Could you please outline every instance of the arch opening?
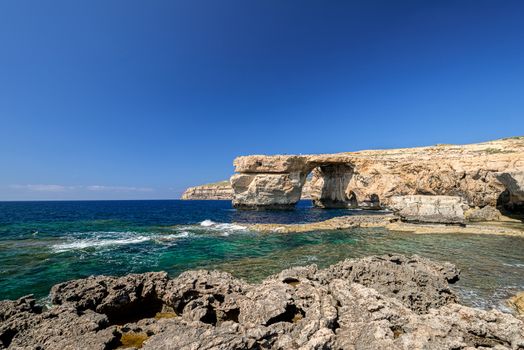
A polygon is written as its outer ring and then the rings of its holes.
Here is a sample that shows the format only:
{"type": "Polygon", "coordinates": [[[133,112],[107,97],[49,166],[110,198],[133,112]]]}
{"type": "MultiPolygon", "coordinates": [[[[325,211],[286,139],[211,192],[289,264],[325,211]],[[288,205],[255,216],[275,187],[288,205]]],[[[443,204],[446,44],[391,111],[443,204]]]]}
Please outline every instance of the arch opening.
{"type": "Polygon", "coordinates": [[[356,208],[358,203],[354,193],[348,193],[347,189],[354,172],[353,167],[347,164],[333,163],[315,165],[309,172],[306,177],[306,184],[303,186],[301,199],[311,199],[315,207],[324,208],[356,208]]]}

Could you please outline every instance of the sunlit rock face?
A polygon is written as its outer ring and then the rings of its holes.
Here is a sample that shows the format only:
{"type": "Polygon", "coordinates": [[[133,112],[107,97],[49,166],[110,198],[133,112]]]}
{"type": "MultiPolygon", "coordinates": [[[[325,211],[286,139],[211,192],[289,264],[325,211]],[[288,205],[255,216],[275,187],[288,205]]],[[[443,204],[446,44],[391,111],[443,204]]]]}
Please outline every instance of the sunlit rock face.
{"type": "Polygon", "coordinates": [[[238,208],[259,209],[269,209],[292,208],[301,197],[301,191],[307,177],[311,176],[309,192],[315,206],[323,208],[357,208],[380,209],[392,207],[392,197],[414,195],[459,197],[470,208],[482,208],[486,206],[512,208],[521,206],[523,202],[522,189],[522,175],[524,167],[524,136],[468,145],[441,145],[404,149],[376,150],[334,154],[310,155],[247,156],[239,157],[234,162],[236,174],[231,179],[234,206],[238,208]]]}
{"type": "Polygon", "coordinates": [[[299,172],[291,172],[289,173],[246,174],[235,174],[231,179],[231,183],[235,193],[233,200],[233,205],[238,208],[245,209],[292,209],[296,203],[300,200],[302,189],[306,179],[305,175],[299,172]]]}

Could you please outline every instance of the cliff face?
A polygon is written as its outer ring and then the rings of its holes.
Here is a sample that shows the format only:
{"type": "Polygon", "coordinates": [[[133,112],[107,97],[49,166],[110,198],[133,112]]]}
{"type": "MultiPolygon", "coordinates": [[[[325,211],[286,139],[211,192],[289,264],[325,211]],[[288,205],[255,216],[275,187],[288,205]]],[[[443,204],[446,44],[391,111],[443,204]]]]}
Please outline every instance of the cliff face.
{"type": "Polygon", "coordinates": [[[312,174],[310,192],[315,206],[327,208],[341,207],[356,208],[392,208],[393,202],[398,203],[393,197],[412,195],[432,196],[441,195],[456,197],[468,207],[503,206],[522,209],[522,182],[524,170],[524,136],[494,141],[468,145],[441,145],[405,149],[375,150],[334,154],[310,155],[284,155],[270,156],[258,155],[239,157],[234,162],[236,173],[231,179],[234,194],[233,205],[238,208],[290,208],[299,200],[308,174],[312,174]]]}
{"type": "MultiPolygon", "coordinates": [[[[224,181],[216,184],[209,184],[192,187],[189,188],[182,194],[181,199],[186,200],[232,200],[234,195],[233,189],[228,181],[224,181]]],[[[306,182],[302,188],[302,192],[301,199],[311,199],[311,190],[310,181],[306,181],[306,182]]]]}
{"type": "Polygon", "coordinates": [[[228,181],[192,187],[189,188],[182,194],[181,199],[190,200],[231,200],[233,196],[233,190],[228,181]]]}

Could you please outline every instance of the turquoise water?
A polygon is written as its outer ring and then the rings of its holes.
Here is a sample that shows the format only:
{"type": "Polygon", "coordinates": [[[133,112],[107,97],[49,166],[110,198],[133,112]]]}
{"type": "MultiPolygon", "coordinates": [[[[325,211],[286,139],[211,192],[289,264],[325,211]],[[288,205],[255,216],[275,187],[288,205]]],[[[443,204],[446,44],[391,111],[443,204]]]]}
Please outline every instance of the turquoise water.
{"type": "Polygon", "coordinates": [[[174,277],[184,270],[201,268],[224,270],[253,283],[284,268],[314,263],[324,268],[345,258],[388,253],[417,254],[438,260],[453,262],[464,271],[456,288],[466,304],[486,308],[494,307],[504,309],[503,300],[513,293],[524,289],[524,239],[516,237],[454,234],[442,235],[422,235],[390,232],[383,229],[363,229],[295,234],[265,234],[250,232],[241,225],[251,222],[274,222],[285,223],[318,221],[339,215],[360,215],[362,211],[340,210],[324,210],[311,208],[308,202],[301,202],[297,210],[280,212],[250,212],[233,210],[228,201],[87,201],[83,202],[0,202],[0,299],[15,298],[32,292],[41,298],[45,297],[53,284],[94,274],[122,275],[127,273],[164,270],[174,277]]]}

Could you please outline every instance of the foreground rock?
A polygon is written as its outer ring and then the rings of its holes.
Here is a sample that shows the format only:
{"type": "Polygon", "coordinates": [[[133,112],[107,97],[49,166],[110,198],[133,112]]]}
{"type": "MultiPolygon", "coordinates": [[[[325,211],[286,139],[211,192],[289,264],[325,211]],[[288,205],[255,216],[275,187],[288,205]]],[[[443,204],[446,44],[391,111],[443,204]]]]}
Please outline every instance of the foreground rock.
{"type": "Polygon", "coordinates": [[[315,206],[325,208],[391,208],[393,197],[418,195],[431,196],[450,196],[457,197],[470,208],[498,207],[510,210],[521,210],[524,202],[523,186],[524,174],[524,136],[470,145],[441,145],[405,149],[375,150],[346,153],[315,155],[286,155],[268,156],[258,155],[239,157],[234,161],[236,174],[230,179],[234,193],[233,205],[239,208],[260,209],[292,208],[301,197],[301,191],[308,175],[312,174],[310,192],[315,206]]]}
{"type": "Polygon", "coordinates": [[[214,271],[190,271],[170,280],[165,273],[152,273],[114,277],[95,277],[63,283],[52,288],[51,297],[54,306],[46,311],[36,306],[31,296],[16,301],[0,301],[0,348],[21,349],[105,349],[126,348],[163,349],[465,349],[471,348],[524,349],[524,323],[513,316],[496,311],[483,311],[459,305],[448,285],[458,280],[458,270],[451,264],[439,264],[416,256],[408,257],[399,255],[347,260],[320,271],[315,265],[285,270],[256,285],[248,284],[225,273],[214,271]]]}

